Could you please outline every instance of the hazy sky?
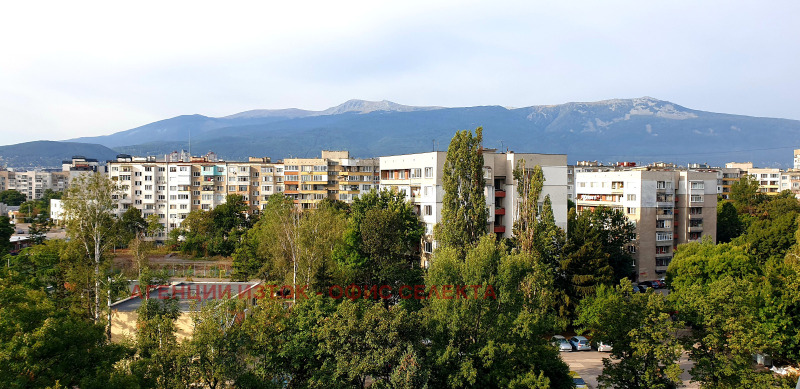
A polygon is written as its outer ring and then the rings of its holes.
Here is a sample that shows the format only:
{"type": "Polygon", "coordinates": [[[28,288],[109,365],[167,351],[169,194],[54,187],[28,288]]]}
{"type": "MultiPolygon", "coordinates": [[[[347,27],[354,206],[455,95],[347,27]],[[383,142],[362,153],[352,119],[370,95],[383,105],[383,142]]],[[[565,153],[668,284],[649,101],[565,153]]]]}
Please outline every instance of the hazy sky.
{"type": "Polygon", "coordinates": [[[251,109],[292,107],[321,110],[350,99],[387,100],[409,105],[469,106],[480,105],[523,106],[646,96],[668,100],[690,108],[720,112],[800,119],[800,1],[513,1],[263,1],[255,2],[149,1],[122,2],[106,1],[7,2],[0,14],[0,145],[42,139],[56,140],[113,133],[184,113],[223,116],[251,109]]]}

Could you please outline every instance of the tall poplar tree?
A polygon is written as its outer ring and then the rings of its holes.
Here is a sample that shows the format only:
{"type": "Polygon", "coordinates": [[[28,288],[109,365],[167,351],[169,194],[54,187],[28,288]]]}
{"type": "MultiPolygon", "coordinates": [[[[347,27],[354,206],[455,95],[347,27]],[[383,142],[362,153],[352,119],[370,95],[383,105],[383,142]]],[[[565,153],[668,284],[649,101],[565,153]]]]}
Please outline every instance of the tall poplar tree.
{"type": "Polygon", "coordinates": [[[473,135],[471,131],[466,130],[458,131],[452,139],[448,149],[443,171],[442,184],[445,191],[441,215],[441,222],[436,225],[434,231],[436,240],[441,247],[454,247],[463,253],[467,246],[473,246],[487,230],[488,211],[484,192],[485,182],[483,171],[484,160],[482,153],[482,128],[478,127],[473,135]]]}

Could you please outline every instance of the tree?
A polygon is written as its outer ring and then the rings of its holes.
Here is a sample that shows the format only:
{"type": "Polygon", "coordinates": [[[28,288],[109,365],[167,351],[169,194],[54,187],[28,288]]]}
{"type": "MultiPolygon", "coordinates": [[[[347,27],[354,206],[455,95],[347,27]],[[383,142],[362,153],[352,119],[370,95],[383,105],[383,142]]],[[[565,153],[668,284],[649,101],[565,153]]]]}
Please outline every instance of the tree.
{"type": "Polygon", "coordinates": [[[676,364],[683,351],[677,334],[683,324],[670,319],[670,308],[664,296],[658,293],[641,294],[633,292],[630,280],[622,280],[617,287],[600,286],[595,296],[589,296],[579,304],[576,325],[592,334],[592,340],[613,345],[611,358],[603,358],[603,372],[598,378],[600,382],[600,388],[625,388],[658,389],[677,388],[681,383],[680,376],[683,370],[676,364]]]}
{"type": "Polygon", "coordinates": [[[237,279],[248,279],[252,277],[275,280],[297,286],[299,281],[309,286],[311,291],[319,291],[328,287],[335,265],[333,258],[333,249],[340,244],[345,226],[345,216],[334,207],[321,207],[313,211],[299,212],[291,199],[281,194],[271,196],[259,220],[247,234],[234,256],[234,265],[237,279]]]}
{"type": "Polygon", "coordinates": [[[4,215],[0,215],[0,252],[4,255],[8,254],[11,248],[10,237],[16,232],[10,222],[10,218],[4,215]]]}
{"type": "Polygon", "coordinates": [[[14,190],[6,190],[1,192],[0,193],[0,202],[10,206],[18,206],[26,201],[26,196],[18,191],[14,190]]]}
{"type": "Polygon", "coordinates": [[[405,284],[412,285],[421,282],[421,270],[419,266],[419,244],[424,231],[424,226],[418,216],[414,213],[413,208],[402,193],[385,190],[379,192],[374,190],[356,199],[353,203],[343,238],[334,251],[334,257],[339,264],[347,268],[352,273],[345,284],[356,283],[362,285],[389,285],[395,290],[405,284]]]}
{"type": "Polygon", "coordinates": [[[717,241],[721,243],[726,243],[739,236],[743,231],[743,227],[737,211],[733,203],[726,201],[719,201],[717,207],[717,241]]]}
{"type": "Polygon", "coordinates": [[[442,181],[444,193],[441,215],[441,220],[435,227],[434,231],[435,237],[440,247],[455,247],[463,253],[468,247],[475,244],[481,236],[485,234],[487,229],[488,212],[484,193],[485,183],[483,169],[484,161],[482,153],[482,127],[477,127],[474,137],[471,131],[464,130],[458,131],[452,139],[447,152],[447,156],[444,164],[442,181]]]}
{"type": "Polygon", "coordinates": [[[114,198],[117,193],[117,188],[115,182],[103,175],[98,173],[77,176],[72,181],[65,197],[63,205],[68,235],[81,244],[87,256],[94,262],[94,318],[96,323],[100,316],[100,286],[101,280],[100,269],[104,253],[113,243],[115,239],[114,220],[112,213],[118,207],[114,198]]]}
{"type": "Polygon", "coordinates": [[[132,240],[143,235],[147,227],[147,223],[139,209],[135,207],[129,207],[122,215],[119,221],[121,232],[120,231],[121,244],[126,245],[132,240]]]}
{"type": "Polygon", "coordinates": [[[431,342],[428,360],[431,365],[429,387],[469,388],[474,387],[536,387],[569,388],[573,386],[567,367],[559,357],[556,350],[546,342],[546,335],[555,329],[555,319],[551,312],[554,296],[551,270],[535,261],[528,253],[508,254],[495,240],[494,235],[484,235],[475,247],[468,248],[464,258],[455,247],[446,247],[437,251],[425,279],[429,296],[426,300],[425,315],[427,335],[431,342]],[[442,286],[466,286],[466,298],[447,298],[442,286]]]}
{"type": "Polygon", "coordinates": [[[512,175],[517,183],[517,194],[519,198],[517,219],[515,220],[513,228],[514,235],[518,242],[519,246],[522,251],[530,253],[534,251],[537,240],[536,234],[538,222],[538,202],[544,182],[544,177],[541,167],[537,165],[530,169],[526,169],[526,160],[522,159],[518,161],[512,175]]]}
{"type": "Polygon", "coordinates": [[[53,300],[43,291],[27,289],[19,285],[12,285],[0,278],[0,367],[0,387],[48,387],[57,383],[66,387],[87,387],[105,372],[112,370],[112,365],[123,358],[129,351],[124,346],[106,343],[102,324],[98,325],[58,308],[53,300]]]}
{"type": "Polygon", "coordinates": [[[763,201],[764,197],[759,191],[759,182],[750,176],[749,175],[745,175],[731,185],[730,193],[730,197],[740,214],[741,213],[752,213],[756,205],[763,201]]]}
{"type": "Polygon", "coordinates": [[[34,218],[30,221],[29,232],[29,237],[32,243],[35,245],[41,244],[45,241],[47,232],[50,230],[50,225],[45,218],[43,213],[34,218]]]}

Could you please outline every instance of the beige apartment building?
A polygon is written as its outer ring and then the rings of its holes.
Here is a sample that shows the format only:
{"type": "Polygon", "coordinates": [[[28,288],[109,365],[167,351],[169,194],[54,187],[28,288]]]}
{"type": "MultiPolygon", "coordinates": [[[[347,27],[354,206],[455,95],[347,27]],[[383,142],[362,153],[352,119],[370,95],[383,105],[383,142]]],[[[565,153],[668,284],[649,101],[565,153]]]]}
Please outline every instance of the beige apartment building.
{"type": "Polygon", "coordinates": [[[664,275],[678,244],[700,240],[706,236],[716,240],[717,173],[712,171],[670,170],[640,168],[622,171],[593,171],[575,172],[575,201],[578,212],[603,206],[622,211],[636,226],[635,238],[627,248],[634,256],[633,271],[640,281],[656,279],[664,275]]]}
{"type": "Polygon", "coordinates": [[[379,182],[378,158],[359,159],[351,158],[348,151],[332,151],[322,150],[320,158],[288,158],[283,161],[284,167],[284,192],[287,196],[292,197],[297,205],[302,209],[313,209],[324,199],[335,199],[350,203],[362,194],[378,188],[379,182]]]}
{"type": "MultiPolygon", "coordinates": [[[[567,176],[566,155],[531,154],[523,153],[499,153],[492,149],[485,149],[484,154],[484,177],[486,184],[484,192],[489,213],[487,228],[501,237],[511,237],[513,223],[516,218],[518,201],[517,192],[517,184],[513,177],[513,170],[519,160],[524,159],[528,168],[538,165],[542,167],[545,180],[540,202],[550,195],[556,222],[562,228],[567,229],[567,176]]],[[[415,210],[420,216],[426,227],[426,233],[423,244],[423,266],[427,267],[432,253],[436,245],[432,238],[434,224],[441,222],[441,213],[444,194],[442,178],[446,152],[421,153],[380,157],[380,188],[402,192],[414,205],[415,210]]]]}

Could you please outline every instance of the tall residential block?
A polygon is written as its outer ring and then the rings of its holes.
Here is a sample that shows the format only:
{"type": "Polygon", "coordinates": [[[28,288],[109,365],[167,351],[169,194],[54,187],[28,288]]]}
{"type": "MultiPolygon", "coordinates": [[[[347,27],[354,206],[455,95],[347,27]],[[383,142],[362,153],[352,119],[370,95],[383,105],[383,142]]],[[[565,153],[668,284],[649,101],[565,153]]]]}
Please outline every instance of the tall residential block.
{"type": "MultiPolygon", "coordinates": [[[[486,228],[500,237],[511,237],[513,223],[517,216],[518,197],[516,193],[518,184],[513,178],[513,171],[518,161],[525,159],[527,169],[538,165],[542,167],[545,179],[544,187],[539,201],[550,195],[556,222],[561,228],[567,229],[567,176],[566,155],[533,154],[521,153],[499,153],[491,149],[486,149],[483,154],[484,160],[483,173],[486,185],[484,189],[489,215],[486,228]]],[[[441,221],[441,214],[444,192],[442,181],[446,152],[429,152],[423,153],[380,157],[380,188],[402,192],[413,203],[415,211],[419,214],[426,227],[426,233],[423,243],[423,266],[427,267],[433,250],[436,245],[432,235],[434,225],[441,221]]]]}
{"type": "Polygon", "coordinates": [[[578,212],[604,206],[622,211],[636,226],[636,235],[627,248],[634,258],[632,269],[640,281],[656,279],[664,275],[678,244],[701,240],[704,236],[716,240],[717,173],[713,171],[669,170],[652,170],[643,169],[620,171],[589,171],[575,172],[575,201],[578,212]]]}

